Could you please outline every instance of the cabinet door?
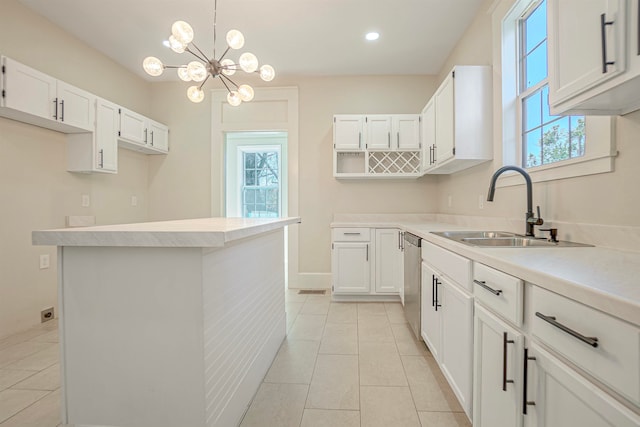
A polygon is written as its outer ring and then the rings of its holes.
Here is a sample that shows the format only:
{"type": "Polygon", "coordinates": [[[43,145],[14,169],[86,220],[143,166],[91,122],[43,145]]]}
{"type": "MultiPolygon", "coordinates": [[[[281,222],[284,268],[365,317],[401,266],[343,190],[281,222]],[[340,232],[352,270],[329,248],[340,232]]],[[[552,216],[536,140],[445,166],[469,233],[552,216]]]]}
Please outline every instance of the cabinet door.
{"type": "Polygon", "coordinates": [[[423,148],[422,157],[422,170],[424,171],[428,169],[434,164],[433,151],[435,147],[436,139],[435,101],[432,97],[425,107],[422,113],[422,137],[423,141],[422,150],[423,148]]]}
{"type": "Polygon", "coordinates": [[[442,284],[439,288],[439,294],[441,301],[442,330],[441,368],[466,413],[470,416],[472,408],[472,376],[473,354],[473,298],[456,286],[443,279],[442,284]]]}
{"type": "Polygon", "coordinates": [[[73,127],[89,131],[94,131],[95,115],[95,106],[96,96],[90,93],[61,81],[57,81],[58,118],[59,121],[73,127]]]}
{"type": "Polygon", "coordinates": [[[149,129],[148,144],[155,149],[160,151],[167,152],[169,147],[168,134],[169,132],[168,127],[160,123],[150,120],[149,123],[149,129]]]}
{"type": "Polygon", "coordinates": [[[527,406],[527,413],[524,424],[528,427],[560,427],[573,426],[596,427],[631,427],[640,425],[640,416],[633,413],[569,367],[534,343],[529,350],[528,371],[528,383],[526,400],[536,404],[527,406]]]}
{"type": "Polygon", "coordinates": [[[148,138],[148,134],[147,119],[143,116],[126,109],[122,108],[120,110],[120,125],[119,138],[138,144],[143,145],[147,144],[148,138]]]}
{"type": "Polygon", "coordinates": [[[400,270],[402,270],[399,241],[399,231],[396,229],[375,229],[375,289],[376,293],[391,293],[398,294],[400,285],[400,270]]]}
{"type": "Polygon", "coordinates": [[[332,259],[333,292],[349,294],[356,293],[370,293],[370,265],[369,256],[370,244],[365,242],[351,243],[337,242],[333,244],[332,259]]]}
{"type": "Polygon", "coordinates": [[[397,115],[393,117],[393,131],[392,140],[395,136],[395,143],[392,143],[399,151],[415,151],[420,149],[420,115],[397,115]]]}
{"type": "Polygon", "coordinates": [[[548,5],[548,45],[550,91],[549,96],[551,105],[567,100],[625,71],[625,19],[625,0],[549,0],[548,5]]]}
{"type": "Polygon", "coordinates": [[[117,136],[119,124],[119,113],[118,106],[110,102],[103,99],[98,99],[96,103],[96,125],[95,129],[96,159],[96,169],[115,172],[117,171],[117,157],[118,155],[117,136]]]}
{"type": "Polygon", "coordinates": [[[389,150],[392,148],[391,133],[392,131],[391,116],[377,116],[367,116],[365,120],[366,128],[366,143],[365,147],[369,150],[389,150]]]}
{"type": "Polygon", "coordinates": [[[363,129],[364,117],[359,115],[340,115],[338,116],[334,116],[334,147],[336,150],[347,151],[351,150],[358,151],[363,149],[362,138],[363,140],[363,129]]]}
{"type": "Polygon", "coordinates": [[[522,334],[476,304],[475,309],[474,370],[473,427],[518,427],[522,425],[521,404],[521,358],[523,343],[522,334]]]}
{"type": "Polygon", "coordinates": [[[435,271],[423,261],[422,265],[421,278],[422,283],[421,296],[421,335],[436,360],[440,362],[441,356],[441,318],[442,312],[440,309],[440,302],[437,294],[438,288],[441,284],[435,271]]]}
{"type": "Polygon", "coordinates": [[[13,60],[3,56],[3,64],[5,68],[4,75],[5,83],[4,85],[5,95],[3,99],[3,106],[38,117],[53,120],[57,120],[56,109],[56,79],[13,60]]]}
{"type": "Polygon", "coordinates": [[[435,120],[436,124],[435,129],[435,138],[436,142],[434,158],[438,164],[442,163],[453,157],[455,131],[454,124],[455,126],[454,116],[455,112],[454,97],[454,77],[451,73],[444,81],[438,89],[435,95],[435,120]]]}

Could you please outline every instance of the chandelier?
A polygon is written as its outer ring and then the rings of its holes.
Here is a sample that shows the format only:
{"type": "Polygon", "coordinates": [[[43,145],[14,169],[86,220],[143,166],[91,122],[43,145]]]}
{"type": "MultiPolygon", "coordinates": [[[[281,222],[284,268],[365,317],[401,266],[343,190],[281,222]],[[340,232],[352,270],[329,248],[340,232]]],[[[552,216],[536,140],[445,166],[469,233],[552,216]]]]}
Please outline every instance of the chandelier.
{"type": "Polygon", "coordinates": [[[182,53],[187,52],[197,58],[185,65],[166,65],[158,58],[151,56],[144,59],[143,68],[150,76],[160,76],[166,68],[177,69],[177,74],[180,79],[186,82],[192,81],[196,83],[187,89],[187,98],[196,104],[204,100],[204,92],[202,88],[207,80],[219,77],[228,91],[227,100],[230,105],[237,106],[243,102],[250,102],[254,97],[254,89],[247,84],[238,85],[230,78],[240,69],[247,73],[258,73],[263,81],[272,81],[276,75],[273,67],[265,64],[259,67],[258,60],[254,54],[248,52],[242,53],[237,62],[225,57],[230,49],[241,49],[244,45],[244,36],[240,31],[233,29],[226,34],[227,49],[216,60],[216,22],[217,0],[214,4],[213,53],[211,59],[193,42],[194,36],[193,28],[185,21],[175,21],[171,28],[171,35],[168,40],[168,45],[175,53],[182,53]]]}

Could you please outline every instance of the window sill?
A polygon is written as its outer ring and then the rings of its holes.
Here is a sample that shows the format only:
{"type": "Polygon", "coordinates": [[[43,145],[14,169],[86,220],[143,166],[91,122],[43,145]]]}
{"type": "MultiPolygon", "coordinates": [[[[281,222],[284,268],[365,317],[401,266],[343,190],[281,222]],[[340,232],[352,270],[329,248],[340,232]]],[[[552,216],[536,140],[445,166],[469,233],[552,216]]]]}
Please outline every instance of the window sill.
{"type": "MultiPolygon", "coordinates": [[[[612,172],[614,171],[614,162],[616,155],[608,155],[595,158],[583,159],[576,159],[563,163],[541,166],[527,169],[533,183],[534,182],[542,182],[584,176],[612,172]]],[[[523,177],[517,173],[509,172],[497,181],[497,187],[506,187],[524,184],[523,177]]]]}

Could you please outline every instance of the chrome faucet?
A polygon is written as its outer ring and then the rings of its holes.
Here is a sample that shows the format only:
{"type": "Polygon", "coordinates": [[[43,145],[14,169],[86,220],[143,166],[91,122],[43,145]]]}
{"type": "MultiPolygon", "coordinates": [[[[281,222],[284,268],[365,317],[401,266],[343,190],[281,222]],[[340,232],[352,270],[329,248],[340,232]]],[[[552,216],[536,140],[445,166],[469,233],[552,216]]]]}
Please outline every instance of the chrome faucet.
{"type": "Polygon", "coordinates": [[[532,208],[532,183],[529,174],[522,168],[515,166],[504,166],[497,170],[493,175],[491,179],[487,200],[488,201],[492,202],[494,198],[496,181],[499,176],[504,172],[510,170],[518,172],[524,177],[526,182],[527,196],[526,228],[526,236],[535,237],[534,230],[534,225],[542,225],[544,222],[540,214],[540,207],[537,205],[537,212],[538,218],[535,219],[532,208]]]}

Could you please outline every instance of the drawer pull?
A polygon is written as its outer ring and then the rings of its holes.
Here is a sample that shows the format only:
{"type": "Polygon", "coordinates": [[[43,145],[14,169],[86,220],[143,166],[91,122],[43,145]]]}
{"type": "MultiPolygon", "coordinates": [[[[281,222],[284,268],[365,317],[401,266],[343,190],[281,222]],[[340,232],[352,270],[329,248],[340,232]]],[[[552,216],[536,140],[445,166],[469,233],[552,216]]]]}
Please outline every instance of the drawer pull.
{"type": "Polygon", "coordinates": [[[514,380],[507,379],[507,345],[516,343],[514,340],[509,340],[508,337],[507,332],[504,332],[503,335],[503,391],[507,391],[507,383],[514,383],[514,380]]]}
{"type": "Polygon", "coordinates": [[[556,321],[556,317],[552,316],[547,316],[539,312],[536,312],[535,315],[545,321],[567,333],[572,336],[589,345],[595,348],[599,347],[598,346],[598,337],[587,337],[560,323],[561,322],[556,321]]]}
{"type": "Polygon", "coordinates": [[[345,232],[342,234],[347,235],[361,235],[361,233],[359,232],[345,232]]]}
{"type": "Polygon", "coordinates": [[[488,286],[485,281],[479,281],[474,279],[474,283],[478,285],[497,296],[500,296],[503,291],[494,289],[488,286]]]}

